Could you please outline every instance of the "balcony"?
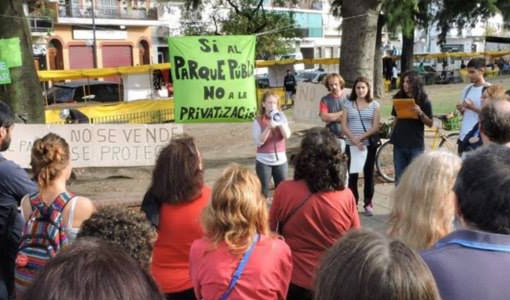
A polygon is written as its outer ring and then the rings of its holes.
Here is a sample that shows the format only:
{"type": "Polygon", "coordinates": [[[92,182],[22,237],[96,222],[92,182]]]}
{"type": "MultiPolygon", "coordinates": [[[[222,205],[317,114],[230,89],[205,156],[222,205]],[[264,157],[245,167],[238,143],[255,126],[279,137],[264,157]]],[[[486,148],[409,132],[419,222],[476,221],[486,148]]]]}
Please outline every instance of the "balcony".
{"type": "Polygon", "coordinates": [[[51,19],[47,17],[31,17],[27,20],[29,20],[30,29],[32,33],[46,33],[52,30],[53,26],[53,23],[51,19]]]}
{"type": "Polygon", "coordinates": [[[295,2],[290,3],[284,2],[280,2],[272,0],[264,0],[263,4],[266,7],[289,8],[287,9],[298,9],[313,10],[322,11],[324,6],[324,3],[320,0],[298,0],[295,2]]]}
{"type": "MultiPolygon", "coordinates": [[[[158,20],[157,9],[155,8],[148,9],[140,8],[121,8],[117,6],[95,6],[95,18],[104,19],[120,19],[143,20],[158,20]]],[[[72,5],[59,5],[58,12],[59,17],[64,18],[92,18],[92,10],[90,6],[87,7],[79,5],[74,6],[72,5]]]]}

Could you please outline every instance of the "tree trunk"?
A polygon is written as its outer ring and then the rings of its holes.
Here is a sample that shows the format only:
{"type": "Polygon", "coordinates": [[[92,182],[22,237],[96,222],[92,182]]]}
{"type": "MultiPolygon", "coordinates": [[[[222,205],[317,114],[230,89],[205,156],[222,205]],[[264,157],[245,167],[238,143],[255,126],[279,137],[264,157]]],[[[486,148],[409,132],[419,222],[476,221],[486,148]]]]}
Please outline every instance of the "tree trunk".
{"type": "Polygon", "coordinates": [[[44,123],[44,109],[42,93],[40,82],[35,67],[32,51],[32,47],[31,34],[23,12],[22,1],[18,0],[0,0],[0,15],[13,17],[2,17],[2,21],[0,21],[0,38],[6,38],[19,37],[22,56],[22,66],[10,68],[11,84],[4,85],[0,85],[0,98],[9,104],[16,114],[24,115],[30,123],[44,123]]]}
{"type": "Polygon", "coordinates": [[[373,84],[375,47],[376,39],[378,15],[380,11],[382,0],[360,0],[358,1],[344,1],[341,8],[342,20],[342,32],[341,55],[340,73],[344,77],[347,86],[352,86],[356,78],[362,76],[367,77],[373,84]]]}
{"type": "Polygon", "coordinates": [[[403,34],[402,48],[401,63],[401,71],[402,73],[413,69],[413,65],[414,45],[414,29],[412,29],[411,32],[410,36],[405,36],[407,35],[403,34]]]}
{"type": "Polygon", "coordinates": [[[383,62],[382,35],[382,31],[384,24],[384,17],[381,13],[378,18],[377,26],[376,43],[375,47],[374,68],[374,98],[380,99],[384,94],[384,89],[383,66],[383,62]]]}

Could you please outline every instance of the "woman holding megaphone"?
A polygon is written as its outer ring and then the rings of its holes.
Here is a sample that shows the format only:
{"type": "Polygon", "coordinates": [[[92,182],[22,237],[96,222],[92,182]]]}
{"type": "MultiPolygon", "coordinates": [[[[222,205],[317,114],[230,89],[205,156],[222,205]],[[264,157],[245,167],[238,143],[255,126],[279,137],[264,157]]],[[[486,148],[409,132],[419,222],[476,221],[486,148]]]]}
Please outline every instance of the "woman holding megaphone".
{"type": "Polygon", "coordinates": [[[279,107],[279,97],[274,91],[268,91],[264,93],[259,112],[259,116],[254,120],[252,128],[253,138],[257,147],[256,160],[256,172],[262,186],[262,192],[267,198],[269,195],[269,187],[272,176],[275,187],[286,178],[288,166],[287,161],[285,140],[289,138],[291,134],[286,117],[279,107]]]}

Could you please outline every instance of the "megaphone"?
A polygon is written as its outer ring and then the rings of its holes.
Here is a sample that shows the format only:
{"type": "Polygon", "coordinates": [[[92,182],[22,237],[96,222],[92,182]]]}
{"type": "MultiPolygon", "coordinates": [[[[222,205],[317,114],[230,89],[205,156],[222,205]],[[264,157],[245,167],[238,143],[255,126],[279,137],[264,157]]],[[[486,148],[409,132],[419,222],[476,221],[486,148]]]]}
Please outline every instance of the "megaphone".
{"type": "Polygon", "coordinates": [[[284,122],[285,118],[282,113],[276,110],[274,110],[270,113],[270,117],[272,121],[272,122],[278,126],[278,125],[282,125],[284,122]]]}

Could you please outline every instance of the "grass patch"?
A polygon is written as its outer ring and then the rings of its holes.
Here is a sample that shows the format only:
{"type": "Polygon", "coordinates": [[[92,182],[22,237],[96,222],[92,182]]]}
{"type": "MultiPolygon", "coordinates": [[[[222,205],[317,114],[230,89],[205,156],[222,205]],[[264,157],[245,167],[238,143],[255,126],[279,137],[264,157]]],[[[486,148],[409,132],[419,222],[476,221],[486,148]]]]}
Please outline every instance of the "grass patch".
{"type": "MultiPolygon", "coordinates": [[[[462,83],[458,84],[434,85],[425,86],[425,89],[432,103],[433,115],[440,115],[455,111],[455,106],[460,100],[462,96],[461,94],[467,83],[462,83]]],[[[392,97],[398,90],[394,90],[383,97],[381,101],[381,113],[383,121],[391,116],[392,101],[392,97]]],[[[492,84],[502,84],[506,89],[510,89],[510,78],[505,76],[505,77],[490,78],[488,81],[492,84]]]]}

